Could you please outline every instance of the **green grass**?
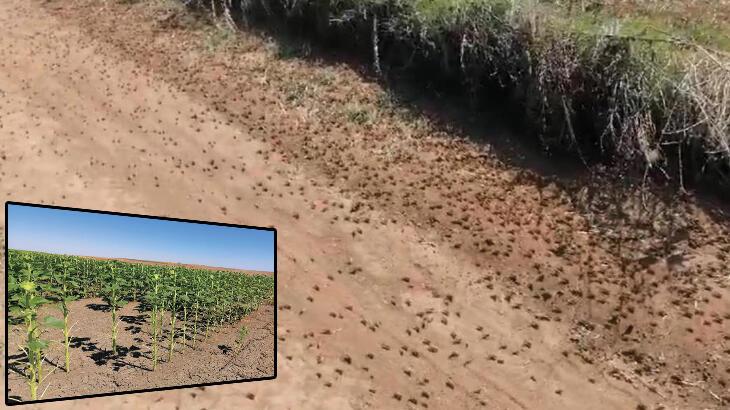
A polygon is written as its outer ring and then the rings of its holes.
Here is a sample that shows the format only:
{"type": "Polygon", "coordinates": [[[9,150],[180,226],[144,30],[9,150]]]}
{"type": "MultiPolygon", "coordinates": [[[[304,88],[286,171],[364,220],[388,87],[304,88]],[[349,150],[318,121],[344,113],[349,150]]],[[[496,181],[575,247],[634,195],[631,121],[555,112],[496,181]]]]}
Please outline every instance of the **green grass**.
{"type": "MultiPolygon", "coordinates": [[[[402,3],[410,3],[416,17],[429,29],[438,29],[458,24],[468,18],[470,13],[475,7],[488,8],[495,14],[506,19],[519,14],[536,14],[550,25],[560,26],[574,33],[598,34],[604,33],[606,28],[615,25],[619,28],[617,35],[664,39],[674,38],[698,43],[705,46],[730,51],[730,21],[716,21],[711,10],[695,10],[694,15],[686,16],[678,10],[680,2],[669,6],[668,10],[653,10],[648,6],[618,13],[609,4],[595,9],[582,11],[575,8],[569,13],[568,8],[569,1],[543,0],[410,0],[402,3]]],[[[361,3],[380,4],[384,2],[377,0],[362,0],[361,3]]]]}
{"type": "Polygon", "coordinates": [[[618,28],[615,34],[621,36],[660,40],[674,40],[692,42],[708,47],[720,50],[730,51],[730,31],[727,27],[708,22],[693,22],[689,24],[681,20],[658,16],[642,15],[619,17],[609,13],[585,13],[575,16],[564,17],[572,22],[571,30],[577,33],[596,34],[605,34],[608,27],[614,27],[618,28]]]}

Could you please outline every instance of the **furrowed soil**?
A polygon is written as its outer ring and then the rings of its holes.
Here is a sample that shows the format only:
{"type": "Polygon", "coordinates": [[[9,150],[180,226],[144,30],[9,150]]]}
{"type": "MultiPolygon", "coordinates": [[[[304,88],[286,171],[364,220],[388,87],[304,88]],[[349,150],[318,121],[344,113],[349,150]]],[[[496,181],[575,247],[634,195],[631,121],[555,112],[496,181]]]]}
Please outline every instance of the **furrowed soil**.
{"type": "MultiPolygon", "coordinates": [[[[116,356],[112,352],[111,329],[111,313],[108,306],[100,298],[78,300],[70,304],[69,316],[71,321],[70,356],[71,373],[64,372],[65,352],[62,343],[54,343],[48,351],[44,371],[48,376],[48,382],[39,390],[45,399],[104,393],[267,377],[274,376],[274,306],[266,305],[232,325],[210,330],[207,339],[200,333],[194,345],[191,335],[193,323],[188,323],[184,339],[181,320],[176,323],[176,337],[172,359],[168,363],[169,341],[169,315],[165,315],[162,335],[159,340],[159,360],[156,370],[152,371],[152,337],[149,313],[139,308],[139,303],[129,303],[118,311],[119,324],[116,356]],[[241,326],[246,326],[249,332],[241,347],[237,348],[235,341],[241,326]]],[[[9,339],[10,352],[9,393],[10,398],[26,401],[30,399],[25,379],[17,372],[22,372],[24,354],[16,346],[23,343],[25,329],[21,326],[10,326],[9,339]]],[[[45,336],[48,340],[63,341],[63,330],[52,329],[45,336]]],[[[46,307],[38,314],[58,316],[57,309],[46,307]]]]}
{"type": "Polygon", "coordinates": [[[472,142],[470,133],[447,127],[431,109],[403,109],[354,66],[327,62],[286,43],[247,33],[236,35],[196,21],[172,2],[0,0],[0,175],[3,199],[274,227],[278,227],[278,379],[270,381],[48,404],[37,408],[285,408],[388,409],[392,408],[603,409],[721,409],[730,404],[730,279],[727,268],[730,255],[727,215],[690,197],[672,205],[648,194],[642,206],[612,209],[610,201],[628,192],[562,171],[518,143],[520,139],[496,127],[472,142]]]}

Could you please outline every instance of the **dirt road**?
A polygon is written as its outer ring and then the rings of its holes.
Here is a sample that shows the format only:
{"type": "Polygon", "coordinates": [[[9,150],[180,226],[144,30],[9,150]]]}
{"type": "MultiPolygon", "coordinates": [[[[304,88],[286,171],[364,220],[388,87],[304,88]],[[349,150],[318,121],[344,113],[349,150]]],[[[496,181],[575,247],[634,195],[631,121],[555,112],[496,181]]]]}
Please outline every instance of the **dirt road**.
{"type": "Polygon", "coordinates": [[[726,284],[727,226],[693,208],[692,246],[686,247],[681,269],[674,270],[661,259],[642,270],[641,279],[622,277],[613,248],[555,185],[519,178],[520,170],[485,155],[468,143],[411,120],[375,112],[377,86],[366,82],[351,69],[293,58],[260,38],[246,35],[237,43],[217,30],[187,29],[176,8],[162,2],[0,0],[0,194],[2,199],[278,227],[279,375],[276,381],[38,405],[41,409],[194,408],[361,408],[622,409],[647,408],[723,408],[728,392],[730,295],[726,284]]]}

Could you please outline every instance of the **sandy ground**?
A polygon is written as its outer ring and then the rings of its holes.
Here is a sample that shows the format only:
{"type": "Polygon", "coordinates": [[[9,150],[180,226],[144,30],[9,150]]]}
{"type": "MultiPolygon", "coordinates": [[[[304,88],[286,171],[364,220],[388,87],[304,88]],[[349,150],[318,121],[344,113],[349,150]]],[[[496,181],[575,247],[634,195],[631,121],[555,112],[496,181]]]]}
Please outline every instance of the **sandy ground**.
{"type": "MultiPolygon", "coordinates": [[[[44,409],[199,408],[330,408],[657,409],[720,409],[728,404],[730,295],[726,270],[729,251],[727,222],[692,206],[686,209],[687,228],[672,239],[672,257],[623,253],[600,227],[606,213],[588,214],[560,184],[525,174],[524,164],[534,159],[500,149],[511,137],[502,133],[485,145],[499,152],[484,151],[458,133],[434,127],[422,116],[403,118],[372,109],[386,106],[374,86],[349,67],[295,58],[259,38],[245,35],[236,47],[215,31],[187,30],[174,9],[157,2],[0,0],[0,177],[4,199],[276,227],[279,235],[279,334],[278,379],[271,381],[31,406],[44,409]]],[[[644,241],[665,237],[658,221],[644,241]]],[[[621,219],[606,222],[611,233],[624,225],[621,219]]]]}
{"type": "MultiPolygon", "coordinates": [[[[160,338],[158,367],[152,372],[152,335],[148,312],[139,311],[137,302],[128,304],[118,311],[120,322],[117,342],[118,354],[114,355],[111,350],[110,310],[100,298],[78,300],[70,304],[72,335],[70,342],[70,362],[73,370],[67,374],[63,369],[65,359],[63,345],[55,342],[47,352],[47,358],[44,368],[47,380],[42,389],[43,399],[174,386],[250,379],[274,376],[274,307],[268,304],[234,324],[211,331],[205,339],[201,334],[193,347],[191,335],[192,323],[188,323],[187,334],[183,340],[181,320],[176,325],[177,337],[171,362],[167,361],[169,349],[169,314],[164,317],[163,333],[160,338]],[[249,332],[244,344],[238,348],[235,342],[241,326],[246,326],[249,332]]],[[[22,400],[29,400],[28,388],[21,374],[23,352],[16,348],[11,351],[9,373],[10,397],[22,400]]],[[[9,344],[11,349],[23,341],[24,331],[22,325],[10,327],[9,344]]],[[[62,330],[51,329],[44,337],[49,340],[63,341],[62,330]]],[[[40,313],[41,317],[48,315],[59,316],[56,308],[46,307],[40,313]]]]}

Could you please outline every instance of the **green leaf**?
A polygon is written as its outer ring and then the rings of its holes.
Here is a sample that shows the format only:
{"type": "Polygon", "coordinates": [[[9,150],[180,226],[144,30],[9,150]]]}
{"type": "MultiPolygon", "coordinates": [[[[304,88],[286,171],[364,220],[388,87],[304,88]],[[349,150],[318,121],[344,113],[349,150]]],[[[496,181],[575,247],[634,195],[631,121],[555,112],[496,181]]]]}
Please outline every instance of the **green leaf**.
{"type": "Polygon", "coordinates": [[[20,284],[20,286],[21,288],[26,291],[29,292],[34,290],[36,285],[35,284],[34,282],[26,281],[25,281],[20,284]]]}
{"type": "Polygon", "coordinates": [[[53,328],[59,329],[63,329],[65,326],[64,321],[54,317],[50,316],[46,316],[44,319],[43,324],[46,326],[53,328]]]}
{"type": "Polygon", "coordinates": [[[11,292],[17,291],[20,287],[17,281],[13,278],[14,279],[10,279],[8,285],[8,291],[11,292]]]}
{"type": "Polygon", "coordinates": [[[45,349],[49,346],[49,342],[45,340],[35,339],[33,340],[32,340],[28,343],[28,347],[33,351],[41,351],[45,349]]]}
{"type": "Polygon", "coordinates": [[[34,307],[51,302],[47,299],[39,296],[33,296],[30,301],[30,307],[34,307]]]}
{"type": "Polygon", "coordinates": [[[21,315],[25,313],[25,310],[18,306],[10,306],[9,313],[12,315],[21,315]]]}

